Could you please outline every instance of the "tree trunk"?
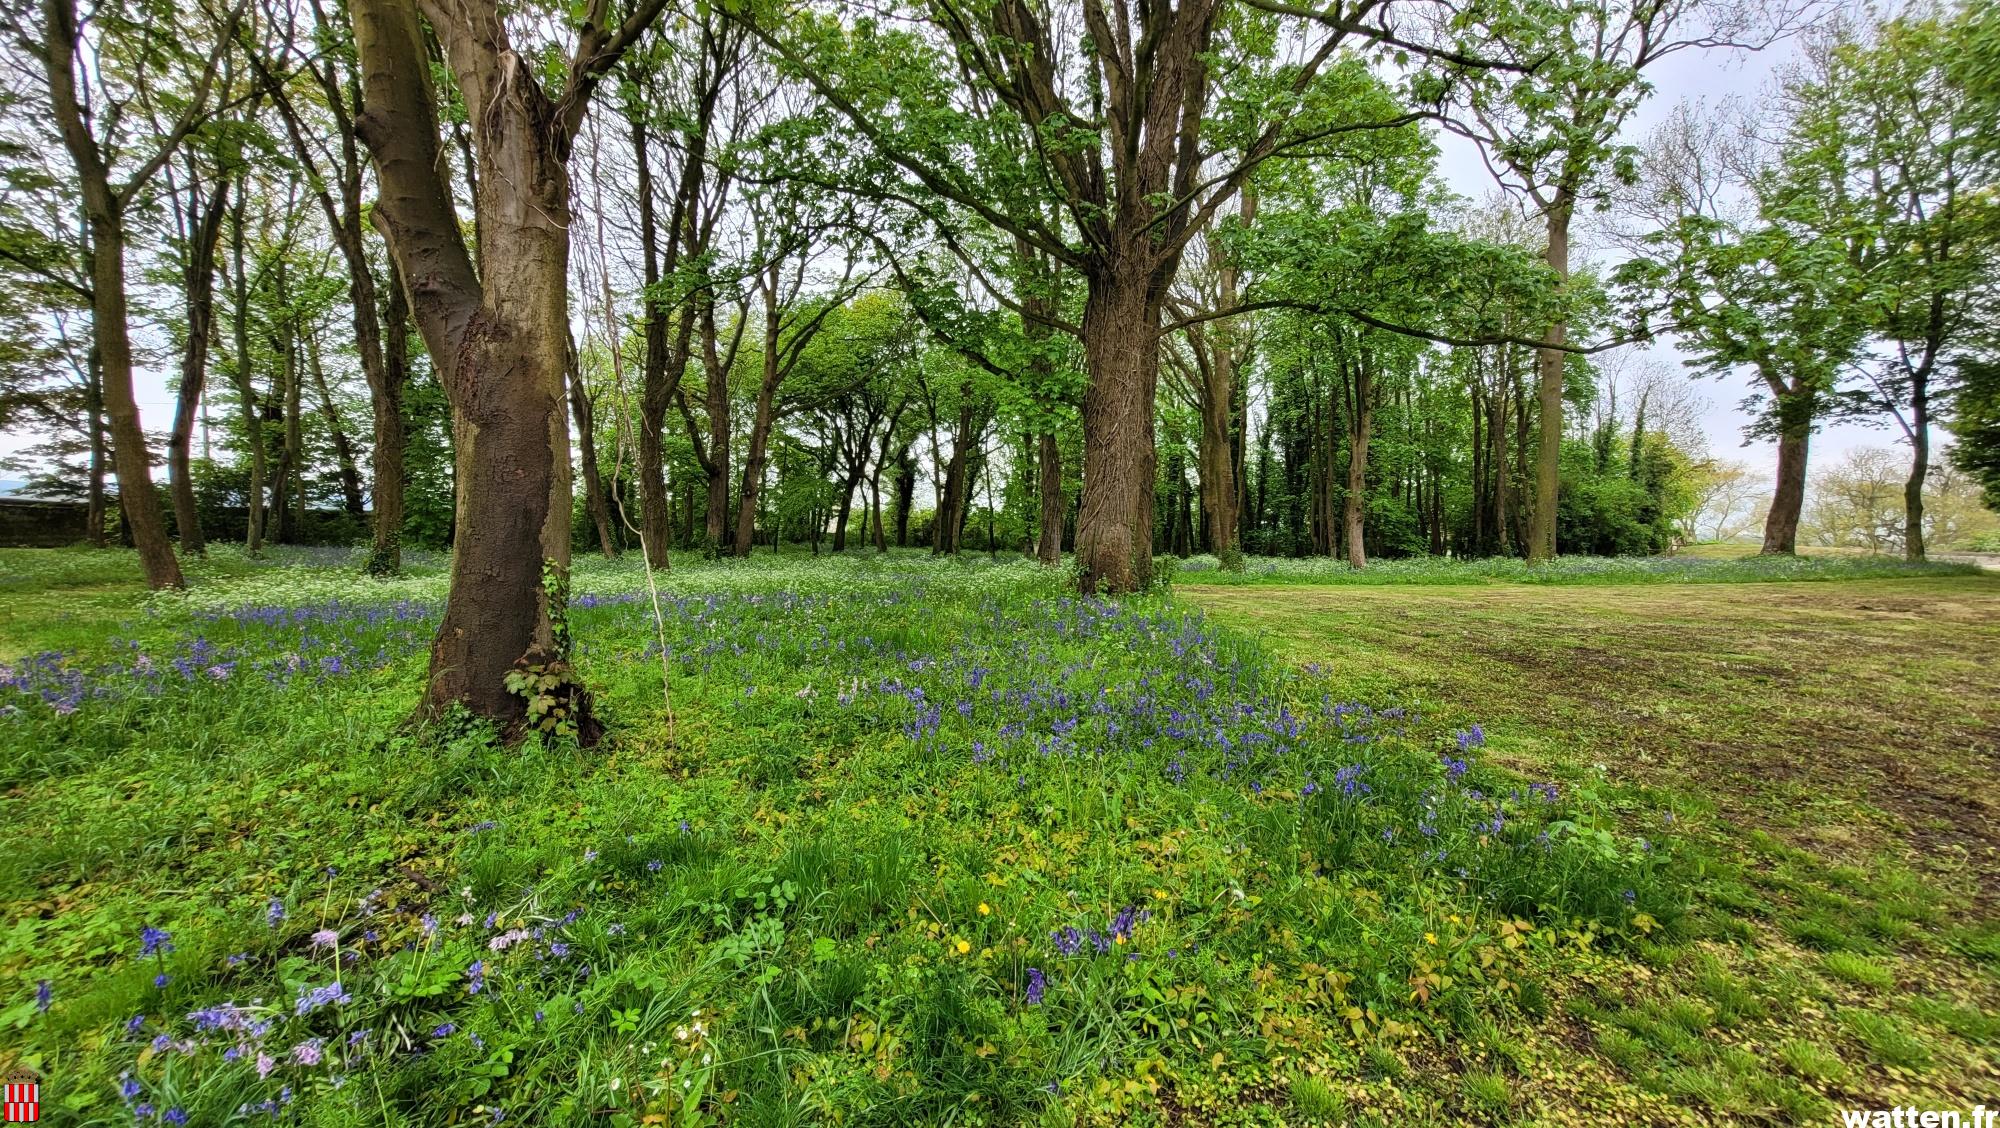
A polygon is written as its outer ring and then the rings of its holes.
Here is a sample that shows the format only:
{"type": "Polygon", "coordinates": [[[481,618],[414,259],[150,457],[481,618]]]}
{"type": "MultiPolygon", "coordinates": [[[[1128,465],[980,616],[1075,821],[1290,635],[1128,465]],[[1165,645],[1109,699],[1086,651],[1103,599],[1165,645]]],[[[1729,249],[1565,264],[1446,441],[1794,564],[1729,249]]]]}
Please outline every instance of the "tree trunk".
{"type": "Polygon", "coordinates": [[[1157,474],[1154,420],[1158,365],[1157,346],[1161,290],[1148,273],[1116,260],[1090,281],[1082,328],[1089,382],[1083,401],[1084,447],[1083,487],[1076,545],[1084,593],[1119,593],[1143,590],[1151,581],[1154,482],[1157,474]]]}
{"type": "Polygon", "coordinates": [[[425,709],[433,717],[458,704],[512,732],[526,715],[527,697],[508,688],[508,674],[526,668],[556,680],[540,694],[566,710],[581,740],[595,738],[587,694],[568,670],[567,602],[572,498],[566,401],[567,281],[570,220],[569,146],[583,115],[581,104],[549,102],[528,60],[512,49],[497,6],[476,0],[446,8],[424,5],[467,104],[478,168],[476,202],[481,270],[475,275],[451,205],[417,7],[397,0],[355,0],[352,8],[367,110],[357,125],[376,167],[380,196],[377,210],[428,350],[452,408],[458,497],[449,596],[432,649],[425,709]]]}
{"type": "Polygon", "coordinates": [[[1910,474],[1904,486],[1905,516],[1905,556],[1912,561],[1923,561],[1926,557],[1923,489],[1928,473],[1930,450],[1927,374],[1921,374],[1912,384],[1912,402],[1911,425],[1912,457],[1910,474]]]}
{"type": "Polygon", "coordinates": [[[191,446],[196,417],[205,388],[208,355],[213,329],[213,305],[215,256],[230,185],[226,178],[220,179],[204,206],[197,191],[193,213],[189,215],[187,257],[182,278],[186,305],[186,336],[182,352],[175,411],[168,447],[170,488],[182,553],[205,556],[205,546],[191,474],[191,446]]]}
{"type": "MultiPolygon", "coordinates": [[[[1225,569],[1240,570],[1242,566],[1239,539],[1239,453],[1231,436],[1238,414],[1236,386],[1242,349],[1234,319],[1225,319],[1216,326],[1212,361],[1206,372],[1206,385],[1201,401],[1202,424],[1199,471],[1209,547],[1225,569]]],[[[1226,256],[1218,272],[1218,307],[1225,310],[1239,304],[1239,268],[1233,256],[1226,256]]],[[[1247,184],[1240,196],[1240,217],[1246,229],[1255,219],[1256,193],[1247,184]]]]}
{"type": "Polygon", "coordinates": [[[1061,548],[1065,511],[1065,501],[1062,484],[1061,448],[1056,433],[1046,430],[1040,435],[1038,448],[1039,487],[1039,534],[1037,542],[1037,558],[1043,565],[1056,566],[1061,563],[1061,548]]]}
{"type": "MultiPolygon", "coordinates": [[[[367,568],[370,575],[385,576],[400,572],[400,545],[405,512],[405,464],[406,430],[403,414],[403,399],[409,372],[407,328],[410,314],[404,286],[392,280],[382,324],[382,369],[379,379],[369,377],[373,438],[371,493],[374,510],[371,550],[367,568]]],[[[356,292],[356,325],[363,324],[364,316],[358,307],[365,296],[356,292]]],[[[375,289],[371,275],[365,299],[372,311],[375,289]]]]}
{"type": "MultiPolygon", "coordinates": [[[[779,354],[781,321],[778,299],[780,263],[774,259],[766,268],[764,275],[765,307],[761,379],[753,413],[752,426],[748,439],[738,504],[734,549],[737,557],[749,557],[753,544],[759,500],[761,496],[770,434],[775,418],[775,398],[783,373],[779,354]]],[[[774,535],[773,544],[775,550],[777,539],[774,535]]]]}
{"type": "MultiPolygon", "coordinates": [[[[644,309],[644,353],[637,465],[641,496],[641,534],[648,553],[657,557],[669,540],[670,511],[664,472],[664,431],[667,411],[684,371],[694,321],[685,315],[680,319],[674,347],[668,348],[668,309],[659,302],[654,291],[661,279],[661,248],[647,133],[643,117],[635,115],[630,125],[634,152],[643,288],[641,292],[644,309]]],[[[681,193],[676,193],[674,220],[668,232],[665,271],[676,270],[681,193]]]]}
{"type": "Polygon", "coordinates": [[[250,316],[245,254],[245,221],[244,194],[240,194],[232,214],[232,267],[234,360],[232,371],[250,457],[249,478],[245,493],[248,516],[245,535],[247,551],[254,557],[262,550],[264,517],[263,507],[267,468],[267,452],[261,410],[252,375],[249,334],[250,316]]]}
{"type": "MultiPolygon", "coordinates": [[[[605,487],[599,467],[594,436],[594,409],[582,375],[573,339],[566,338],[565,364],[570,394],[570,405],[578,436],[579,450],[586,492],[586,506],[597,532],[601,554],[608,559],[616,558],[617,551],[612,532],[612,521],[605,487]]],[[[667,543],[665,539],[651,543],[662,547],[667,543]]],[[[659,546],[652,549],[657,555],[659,546]]]]}
{"type": "Polygon", "coordinates": [[[907,445],[896,455],[896,508],[897,512],[896,533],[896,546],[905,548],[909,546],[911,513],[914,503],[915,479],[915,461],[911,456],[907,445]]]}
{"type": "MultiPolygon", "coordinates": [[[[283,436],[278,472],[274,477],[270,507],[278,519],[277,542],[294,543],[298,536],[298,513],[303,510],[303,442],[301,414],[303,374],[299,356],[298,326],[288,321],[284,327],[281,371],[283,382],[283,436]],[[295,496],[302,500],[296,509],[287,501],[295,496]]],[[[280,301],[284,300],[281,284],[280,301]]],[[[282,285],[283,271],[278,275],[282,285]]]]}
{"type": "Polygon", "coordinates": [[[712,304],[702,306],[702,330],[706,376],[705,405],[708,428],[707,499],[705,536],[711,550],[719,555],[728,543],[729,481],[731,457],[732,421],[727,369],[718,356],[716,331],[712,304]]]}
{"type": "Polygon", "coordinates": [[[98,350],[93,342],[86,356],[85,402],[89,432],[89,461],[86,518],[86,534],[91,547],[107,548],[106,523],[107,500],[105,486],[107,454],[104,438],[102,379],[98,350]]]}
{"type": "Polygon", "coordinates": [[[1774,496],[1767,516],[1761,553],[1769,555],[1789,555],[1795,553],[1797,534],[1804,499],[1811,424],[1810,412],[1796,412],[1801,418],[1787,420],[1781,430],[1778,445],[1778,461],[1774,496]]]}
{"type": "Polygon", "coordinates": [[[343,428],[326,379],[316,337],[309,336],[307,340],[308,358],[322,415],[326,422],[335,451],[345,508],[352,516],[361,517],[365,513],[360,474],[351,443],[343,428]]]}
{"type": "Polygon", "coordinates": [[[104,400],[112,434],[113,463],[125,519],[150,589],[183,588],[184,581],[151,477],[149,452],[134,392],[124,261],[125,229],[122,201],[113,192],[95,139],[89,133],[75,94],[76,17],[72,0],[48,0],[45,59],[55,116],[78,174],[78,186],[89,228],[93,338],[101,362],[104,400]]]}
{"type": "MultiPolygon", "coordinates": [[[[1566,353],[1559,348],[1545,347],[1537,350],[1540,432],[1536,463],[1536,494],[1529,533],[1528,556],[1530,563],[1543,563],[1555,557],[1563,412],[1562,394],[1566,353]]],[[[1547,215],[1547,265],[1556,273],[1559,283],[1566,283],[1569,275],[1569,227],[1573,204],[1568,190],[1559,188],[1547,215]]],[[[1561,346],[1566,341],[1566,323],[1558,320],[1550,325],[1544,339],[1549,346],[1561,346]]]]}
{"type": "Polygon", "coordinates": [[[1366,568],[1366,559],[1364,534],[1366,471],[1374,408],[1371,365],[1364,351],[1355,363],[1354,382],[1355,401],[1351,413],[1349,433],[1349,452],[1344,519],[1348,562],[1354,570],[1366,568]]]}
{"type": "Polygon", "coordinates": [[[855,492],[863,481],[865,462],[851,466],[845,477],[835,518],[835,528],[831,546],[833,552],[842,552],[846,549],[847,531],[855,492]]]}

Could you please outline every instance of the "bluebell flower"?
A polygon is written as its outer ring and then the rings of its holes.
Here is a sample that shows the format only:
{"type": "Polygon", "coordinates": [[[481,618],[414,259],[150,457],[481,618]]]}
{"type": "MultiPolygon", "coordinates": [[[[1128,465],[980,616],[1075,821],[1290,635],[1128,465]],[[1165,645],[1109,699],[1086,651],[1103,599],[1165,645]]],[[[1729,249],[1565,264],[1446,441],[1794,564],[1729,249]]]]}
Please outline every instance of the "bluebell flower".
{"type": "Polygon", "coordinates": [[[1046,985],[1043,973],[1038,968],[1028,968],[1027,973],[1027,981],[1025,993],[1025,999],[1028,1005],[1038,1005],[1043,1001],[1046,985]]]}
{"type": "Polygon", "coordinates": [[[285,919],[287,915],[283,900],[273,897],[268,903],[266,917],[268,927],[275,927],[285,919]]]}
{"type": "Polygon", "coordinates": [[[152,956],[162,952],[169,952],[174,950],[170,937],[170,933],[152,926],[145,926],[142,930],[141,938],[142,944],[140,956],[152,956]]]}
{"type": "Polygon", "coordinates": [[[480,993],[484,985],[484,969],[483,960],[474,960],[468,968],[466,973],[468,980],[468,993],[475,995],[480,993]]]}
{"type": "Polygon", "coordinates": [[[52,982],[47,979],[42,979],[37,982],[36,997],[37,1012],[46,1012],[52,1004],[52,982]]]}
{"type": "Polygon", "coordinates": [[[457,1031],[455,1023],[445,1022],[433,1028],[430,1035],[434,1039],[442,1039],[448,1037],[457,1031]]]}

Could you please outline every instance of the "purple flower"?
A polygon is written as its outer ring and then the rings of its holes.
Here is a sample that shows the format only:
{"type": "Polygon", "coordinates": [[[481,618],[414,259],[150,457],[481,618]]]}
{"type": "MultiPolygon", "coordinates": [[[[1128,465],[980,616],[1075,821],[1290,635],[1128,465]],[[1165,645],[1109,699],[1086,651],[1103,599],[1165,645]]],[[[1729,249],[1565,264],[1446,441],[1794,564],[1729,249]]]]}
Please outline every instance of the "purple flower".
{"type": "Polygon", "coordinates": [[[338,943],[339,939],[337,931],[329,928],[316,931],[311,935],[310,940],[311,947],[315,949],[335,947],[338,943]]]}
{"type": "Polygon", "coordinates": [[[314,1038],[297,1043],[292,1049],[292,1057],[298,1064],[309,1067],[318,1065],[322,1059],[324,1039],[314,1038]]]}
{"type": "Polygon", "coordinates": [[[142,1087],[139,1081],[128,1074],[122,1078],[120,1088],[122,1098],[129,1103],[141,1093],[142,1087]]]}
{"type": "Polygon", "coordinates": [[[171,976],[165,972],[157,974],[154,978],[153,983],[156,988],[165,988],[171,981],[171,976]]]}
{"type": "Polygon", "coordinates": [[[1028,1005],[1039,1005],[1043,1000],[1046,988],[1046,982],[1043,974],[1038,968],[1028,968],[1027,973],[1027,983],[1025,993],[1025,998],[1028,1005]]]}
{"type": "Polygon", "coordinates": [[[436,932],[438,925],[437,917],[427,911],[420,919],[420,924],[423,935],[427,937],[432,935],[436,932]]]}
{"type": "Polygon", "coordinates": [[[443,1039],[455,1033],[458,1028],[454,1023],[446,1022],[435,1027],[431,1032],[431,1037],[435,1039],[443,1039]]]}
{"type": "Polygon", "coordinates": [[[352,1000],[339,980],[328,985],[302,991],[295,1003],[295,1014],[301,1016],[311,1013],[327,1005],[344,1005],[352,1000]]]}
{"type": "Polygon", "coordinates": [[[150,926],[145,926],[142,930],[141,940],[142,942],[141,957],[152,956],[162,952],[174,951],[169,932],[150,926]]]}
{"type": "Polygon", "coordinates": [[[482,960],[475,960],[468,968],[466,974],[469,981],[467,993],[475,995],[480,993],[484,985],[484,966],[482,960]]]}
{"type": "Polygon", "coordinates": [[[164,1115],[164,1119],[169,1123],[175,1125],[183,1125],[187,1123],[188,1118],[186,1113],[181,1109],[177,1107],[168,1110],[164,1115]]]}
{"type": "Polygon", "coordinates": [[[37,982],[36,998],[37,1012],[45,1012],[50,1008],[52,1001],[52,984],[50,980],[42,979],[37,982]]]}
{"type": "Polygon", "coordinates": [[[656,873],[660,871],[663,867],[663,861],[656,859],[648,861],[646,867],[649,872],[656,873]]]}

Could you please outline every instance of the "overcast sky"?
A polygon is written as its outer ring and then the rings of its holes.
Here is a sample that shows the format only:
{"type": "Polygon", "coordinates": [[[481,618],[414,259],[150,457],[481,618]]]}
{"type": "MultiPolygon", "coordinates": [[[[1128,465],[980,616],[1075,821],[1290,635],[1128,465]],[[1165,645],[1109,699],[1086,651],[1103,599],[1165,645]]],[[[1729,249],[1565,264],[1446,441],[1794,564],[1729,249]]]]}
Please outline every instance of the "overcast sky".
{"type": "MultiPolygon", "coordinates": [[[[1657,91],[1628,126],[1626,139],[1637,143],[1680,100],[1716,102],[1733,97],[1754,100],[1794,51],[1788,42],[1762,52],[1743,55],[1686,51],[1663,60],[1651,74],[1657,91]]],[[[1704,405],[1702,423],[1711,456],[1744,461],[1767,479],[1775,462],[1775,446],[1766,440],[1746,444],[1742,431],[1749,418],[1739,405],[1750,389],[1748,373],[1698,378],[1690,369],[1688,376],[1704,405]]],[[[1474,201],[1486,199],[1495,185],[1472,143],[1453,134],[1440,136],[1442,174],[1456,192],[1474,201]]],[[[156,351],[154,361],[136,374],[140,412],[150,434],[165,434],[174,406],[167,379],[173,362],[156,351]]],[[[1822,466],[1856,447],[1893,445],[1901,436],[1888,428],[1840,424],[1826,428],[1815,437],[1811,463],[1822,466]]],[[[1678,367],[1682,358],[1669,341],[1635,351],[1636,356],[1678,367]]],[[[0,433],[0,457],[36,442],[32,434],[0,433]]],[[[144,343],[159,345],[159,336],[134,326],[144,343]]]]}

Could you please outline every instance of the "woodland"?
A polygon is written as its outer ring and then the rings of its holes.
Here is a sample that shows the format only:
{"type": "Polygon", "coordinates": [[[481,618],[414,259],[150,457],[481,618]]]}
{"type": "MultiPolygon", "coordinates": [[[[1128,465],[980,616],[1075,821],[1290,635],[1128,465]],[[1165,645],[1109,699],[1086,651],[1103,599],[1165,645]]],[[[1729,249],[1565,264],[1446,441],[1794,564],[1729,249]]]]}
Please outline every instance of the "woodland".
{"type": "Polygon", "coordinates": [[[1808,1123],[1851,1107],[1971,1108],[1990,1081],[1996,999],[1993,582],[1976,564],[2000,539],[2000,8],[1927,0],[685,0],[17,0],[0,13],[0,424],[11,507],[80,513],[72,548],[0,548],[0,795],[9,824],[0,1064],[37,1070],[58,1123],[731,1123],[1808,1123]],[[1742,456],[1713,450],[1716,402],[1738,404],[1742,456]],[[1745,95],[1705,87],[1757,60],[1770,76],[1745,95]],[[1829,455],[1815,441],[1860,426],[1881,441],[1829,455]]]}

